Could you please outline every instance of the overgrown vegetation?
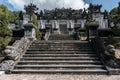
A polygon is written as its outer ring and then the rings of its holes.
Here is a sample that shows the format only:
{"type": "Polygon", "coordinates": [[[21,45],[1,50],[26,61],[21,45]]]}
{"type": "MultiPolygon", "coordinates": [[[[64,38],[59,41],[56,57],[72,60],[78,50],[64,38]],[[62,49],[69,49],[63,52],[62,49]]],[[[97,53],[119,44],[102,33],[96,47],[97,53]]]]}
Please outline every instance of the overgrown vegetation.
{"type": "MultiPolygon", "coordinates": [[[[120,24],[119,26],[120,22],[120,1],[118,7],[113,8],[110,12],[109,17],[110,17],[110,21],[114,23],[114,25],[115,26],[111,27],[112,32],[117,36],[120,36],[120,24]]],[[[120,48],[120,41],[113,38],[115,36],[109,36],[107,40],[105,41],[109,44],[110,44],[114,45],[116,48],[120,48]]]]}
{"type": "Polygon", "coordinates": [[[113,36],[107,36],[109,37],[105,40],[107,44],[111,44],[115,46],[115,48],[120,48],[120,41],[116,39],[115,40],[113,36]]]}
{"type": "Polygon", "coordinates": [[[118,7],[114,8],[110,11],[110,16],[112,19],[112,23],[113,21],[115,25],[118,23],[120,23],[120,1],[118,7]]]}
{"type": "Polygon", "coordinates": [[[118,7],[114,8],[110,11],[110,15],[109,15],[111,19],[110,20],[114,23],[114,27],[111,28],[113,32],[115,35],[119,35],[120,37],[120,1],[118,7]]]}
{"type": "Polygon", "coordinates": [[[12,35],[12,31],[8,28],[8,24],[10,21],[10,13],[9,15],[10,12],[7,8],[6,6],[2,5],[0,5],[0,50],[7,46],[11,40],[12,35]]]}

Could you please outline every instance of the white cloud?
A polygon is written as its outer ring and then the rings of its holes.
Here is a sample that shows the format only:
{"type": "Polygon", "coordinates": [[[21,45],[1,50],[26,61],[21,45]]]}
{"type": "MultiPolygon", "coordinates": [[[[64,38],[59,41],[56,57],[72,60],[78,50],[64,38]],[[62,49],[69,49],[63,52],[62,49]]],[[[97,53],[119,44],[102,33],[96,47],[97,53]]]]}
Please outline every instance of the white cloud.
{"type": "Polygon", "coordinates": [[[60,8],[64,7],[67,8],[80,9],[87,8],[89,5],[83,2],[85,1],[81,0],[7,0],[8,3],[12,5],[15,9],[20,10],[24,10],[24,5],[27,5],[31,2],[37,5],[37,6],[40,10],[43,9],[41,10],[46,9],[52,9],[57,7],[60,8]]]}

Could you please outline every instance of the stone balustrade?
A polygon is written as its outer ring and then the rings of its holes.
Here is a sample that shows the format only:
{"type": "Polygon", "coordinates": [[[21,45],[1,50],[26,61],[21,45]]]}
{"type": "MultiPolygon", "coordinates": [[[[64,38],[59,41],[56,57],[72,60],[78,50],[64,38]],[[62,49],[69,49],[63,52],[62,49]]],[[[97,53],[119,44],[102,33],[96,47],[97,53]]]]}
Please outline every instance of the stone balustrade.
{"type": "Polygon", "coordinates": [[[17,40],[12,44],[14,45],[9,46],[8,45],[4,51],[3,51],[2,55],[6,56],[5,57],[5,60],[1,62],[3,63],[0,64],[0,69],[6,71],[12,69],[12,68],[15,64],[22,56],[26,51],[31,42],[30,40],[24,37],[22,38],[20,39],[22,40],[17,40]]]}
{"type": "Polygon", "coordinates": [[[116,53],[115,48],[114,46],[110,44],[108,45],[106,44],[105,46],[105,41],[99,37],[97,37],[93,39],[90,41],[90,43],[93,47],[93,48],[100,57],[102,61],[103,61],[106,66],[113,68],[120,68],[120,62],[119,61],[115,56],[116,53]]]}

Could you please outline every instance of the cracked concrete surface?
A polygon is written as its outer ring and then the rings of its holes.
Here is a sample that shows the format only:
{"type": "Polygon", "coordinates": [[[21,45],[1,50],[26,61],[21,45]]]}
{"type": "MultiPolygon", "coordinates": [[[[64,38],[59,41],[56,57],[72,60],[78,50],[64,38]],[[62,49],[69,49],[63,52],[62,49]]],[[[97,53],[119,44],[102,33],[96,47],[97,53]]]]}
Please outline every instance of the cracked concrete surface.
{"type": "Polygon", "coordinates": [[[110,75],[112,76],[108,75],[71,75],[73,74],[69,75],[55,74],[54,75],[50,74],[11,74],[9,75],[3,74],[0,75],[0,80],[120,80],[120,75],[110,75]]]}

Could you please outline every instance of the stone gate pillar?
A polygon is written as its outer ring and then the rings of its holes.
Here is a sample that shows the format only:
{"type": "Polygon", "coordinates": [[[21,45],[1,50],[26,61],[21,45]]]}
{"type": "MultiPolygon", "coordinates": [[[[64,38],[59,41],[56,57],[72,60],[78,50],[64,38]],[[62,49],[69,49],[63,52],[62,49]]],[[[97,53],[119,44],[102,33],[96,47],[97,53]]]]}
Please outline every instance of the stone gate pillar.
{"type": "Polygon", "coordinates": [[[60,34],[59,25],[59,23],[56,19],[54,22],[55,27],[54,25],[54,33],[56,34],[60,34]]]}
{"type": "Polygon", "coordinates": [[[95,21],[94,22],[90,22],[88,25],[88,38],[89,40],[96,37],[97,35],[98,37],[98,32],[99,22],[95,21]]]}
{"type": "Polygon", "coordinates": [[[35,25],[32,24],[32,23],[28,23],[23,25],[25,30],[24,38],[25,37],[26,37],[31,40],[36,40],[36,36],[35,25]]]}
{"type": "Polygon", "coordinates": [[[70,20],[69,23],[69,33],[70,35],[74,33],[74,24],[72,20],[70,20]]]}

